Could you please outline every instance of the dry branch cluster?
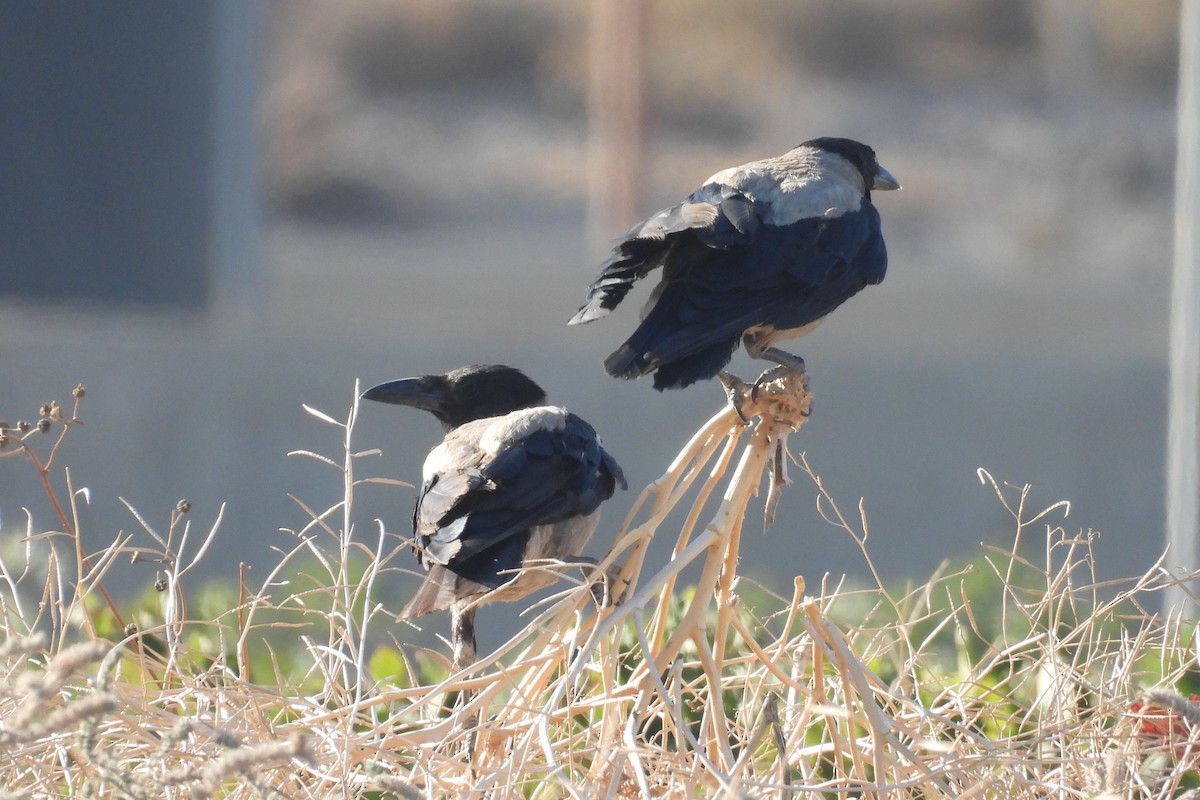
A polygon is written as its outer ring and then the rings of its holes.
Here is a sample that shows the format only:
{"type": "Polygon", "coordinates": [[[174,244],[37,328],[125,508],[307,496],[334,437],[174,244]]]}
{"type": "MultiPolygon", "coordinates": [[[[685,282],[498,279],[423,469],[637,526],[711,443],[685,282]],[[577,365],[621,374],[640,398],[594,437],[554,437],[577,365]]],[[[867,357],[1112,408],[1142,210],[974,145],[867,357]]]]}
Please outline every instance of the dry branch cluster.
{"type": "MultiPolygon", "coordinates": [[[[35,536],[31,519],[19,571],[0,550],[0,782],[9,796],[252,797],[1100,797],[1183,797],[1200,761],[1200,704],[1170,690],[1197,670],[1194,624],[1145,610],[1173,580],[1159,569],[1126,583],[1101,585],[1092,570],[1091,537],[1049,524],[1061,507],[1030,511],[1027,494],[982,475],[1017,522],[1017,542],[957,571],[944,568],[915,590],[823,588],[809,597],[801,579],[770,613],[739,600],[738,542],[752,499],[766,483],[768,518],[787,475],[787,437],[807,419],[810,397],[802,378],[785,376],[764,385],[743,408],[752,426],[728,408],[703,425],[659,479],[645,489],[594,576],[571,584],[536,607],[523,632],[467,670],[437,679],[429,655],[386,638],[403,635],[376,596],[379,582],[405,552],[382,529],[370,544],[354,537],[353,494],[363,482],[396,483],[354,474],[365,457],[352,446],[355,406],[345,422],[312,412],[345,433],[341,459],[306,453],[342,473],[342,498],[324,510],[312,510],[277,569],[255,590],[242,582],[235,607],[211,620],[189,619],[183,578],[216,536],[220,518],[190,555],[186,507],[173,510],[166,535],[136,515],[152,547],[133,547],[127,535],[97,554],[83,550],[74,503],[56,502],[65,531],[35,536]],[[104,566],[129,553],[154,562],[164,577],[160,623],[104,628],[104,566]],[[668,563],[650,564],[645,545],[670,527],[676,543],[668,563]],[[403,670],[378,675],[371,658],[380,651],[399,652],[403,670]],[[278,650],[289,637],[299,655],[290,660],[278,650]]],[[[825,519],[855,539],[870,564],[865,513],[847,518],[802,458],[825,519]]],[[[48,479],[53,460],[27,452],[48,479]]]]}

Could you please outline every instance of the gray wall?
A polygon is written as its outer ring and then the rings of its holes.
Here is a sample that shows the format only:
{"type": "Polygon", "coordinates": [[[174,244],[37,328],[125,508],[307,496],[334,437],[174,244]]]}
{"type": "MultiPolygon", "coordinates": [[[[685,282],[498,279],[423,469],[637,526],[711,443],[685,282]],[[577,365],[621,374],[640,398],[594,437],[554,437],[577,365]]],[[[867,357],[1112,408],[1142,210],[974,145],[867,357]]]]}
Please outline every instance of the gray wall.
{"type": "Polygon", "coordinates": [[[258,85],[256,28],[259,11],[255,2],[169,2],[133,0],[119,3],[0,3],[0,275],[0,294],[108,308],[136,306],[199,311],[224,294],[221,281],[251,282],[262,261],[252,235],[256,230],[253,104],[258,85]],[[240,264],[235,278],[225,266],[229,259],[240,264]]]}

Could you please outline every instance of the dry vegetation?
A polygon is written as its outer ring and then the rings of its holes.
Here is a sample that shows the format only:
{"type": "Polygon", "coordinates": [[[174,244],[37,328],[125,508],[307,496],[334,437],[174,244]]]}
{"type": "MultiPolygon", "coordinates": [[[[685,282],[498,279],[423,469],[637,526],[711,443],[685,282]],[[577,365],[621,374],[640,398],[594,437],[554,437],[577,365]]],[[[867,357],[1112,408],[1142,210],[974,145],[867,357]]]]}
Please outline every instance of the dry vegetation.
{"type": "MultiPolygon", "coordinates": [[[[1090,536],[1053,526],[1061,504],[1037,511],[1026,506],[1027,493],[980,475],[1014,517],[1016,540],[1009,550],[991,549],[968,568],[943,568],[915,590],[822,588],[810,595],[798,580],[791,597],[753,603],[739,601],[738,542],[750,501],[766,478],[766,508],[787,481],[786,437],[808,418],[808,388],[783,378],[759,398],[752,427],[725,409],[703,425],[659,480],[647,487],[604,558],[613,604],[566,572],[560,592],[534,608],[524,631],[464,673],[446,674],[446,656],[397,643],[404,633],[377,599],[379,582],[410,556],[381,527],[368,535],[352,525],[355,488],[363,483],[356,469],[375,452],[355,450],[353,406],[344,423],[310,408],[315,417],[344,431],[344,452],[333,457],[308,452],[342,478],[341,501],[317,511],[261,587],[240,582],[238,598],[206,620],[189,615],[185,577],[219,535],[220,519],[196,543],[185,503],[174,509],[165,535],[133,512],[153,547],[138,547],[125,535],[97,554],[81,549],[75,487],[56,463],[61,444],[76,423],[81,389],[70,414],[48,403],[39,424],[4,429],[3,469],[34,468],[42,476],[62,530],[42,532],[31,519],[20,547],[0,561],[0,784],[0,796],[245,797],[1137,797],[1190,797],[1200,750],[1200,707],[1174,690],[1195,681],[1194,625],[1150,613],[1170,579],[1161,569],[1127,582],[1098,585],[1091,568],[1090,536]],[[125,622],[103,585],[115,558],[155,561],[162,576],[156,621],[125,622]],[[651,536],[676,536],[675,556],[666,564],[649,564],[643,548],[651,536]],[[699,576],[686,586],[680,573],[689,565],[699,576]]],[[[857,541],[870,562],[865,513],[846,515],[801,458],[825,518],[857,541]]]]}

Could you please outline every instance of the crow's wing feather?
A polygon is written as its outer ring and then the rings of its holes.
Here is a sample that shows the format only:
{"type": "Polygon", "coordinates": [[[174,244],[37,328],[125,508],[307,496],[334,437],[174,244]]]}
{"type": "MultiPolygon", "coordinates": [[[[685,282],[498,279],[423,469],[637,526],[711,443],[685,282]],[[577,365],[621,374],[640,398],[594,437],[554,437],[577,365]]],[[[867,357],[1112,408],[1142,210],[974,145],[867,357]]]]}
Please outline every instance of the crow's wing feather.
{"type": "Polygon", "coordinates": [[[663,280],[641,324],[627,342],[604,363],[611,375],[634,377],[691,357],[699,357],[693,365],[694,376],[679,376],[688,383],[712,375],[726,364],[742,333],[757,325],[769,325],[782,330],[801,328],[820,319],[868,284],[881,282],[886,268],[886,255],[876,209],[865,201],[861,210],[837,216],[807,219],[785,226],[762,225],[738,245],[716,250],[695,240],[674,250],[669,256],[663,280]]]}
{"type": "MultiPolygon", "coordinates": [[[[427,487],[418,499],[414,532],[427,560],[442,564],[457,572],[471,570],[471,560],[535,525],[550,524],[570,517],[590,514],[625,481],[611,470],[616,463],[604,452],[593,429],[579,417],[556,408],[541,427],[526,428],[512,424],[512,415],[470,423],[452,431],[427,460],[427,487]],[[487,438],[498,430],[520,431],[497,444],[487,438]]],[[[513,414],[530,414],[529,410],[513,414]]]]}
{"type": "Polygon", "coordinates": [[[604,316],[621,302],[634,283],[658,267],[672,264],[672,254],[676,248],[690,240],[712,249],[721,250],[738,247],[747,238],[753,238],[763,223],[763,209],[755,201],[732,187],[713,183],[707,184],[676,206],[658,212],[642,223],[631,228],[618,242],[612,254],[589,289],[583,305],[568,324],[582,324],[604,316]]]}

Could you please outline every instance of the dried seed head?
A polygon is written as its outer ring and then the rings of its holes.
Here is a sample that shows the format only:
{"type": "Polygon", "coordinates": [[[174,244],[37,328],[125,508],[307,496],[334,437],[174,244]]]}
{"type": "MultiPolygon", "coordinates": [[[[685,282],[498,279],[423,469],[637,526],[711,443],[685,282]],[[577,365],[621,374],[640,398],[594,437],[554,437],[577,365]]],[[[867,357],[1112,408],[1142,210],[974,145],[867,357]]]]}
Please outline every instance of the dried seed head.
{"type": "Polygon", "coordinates": [[[17,429],[22,433],[26,433],[30,431],[32,426],[29,422],[23,420],[19,420],[17,424],[17,429]]]}
{"type": "Polygon", "coordinates": [[[123,632],[126,637],[131,637],[137,635],[139,631],[136,623],[129,623],[124,627],[123,632]]]}
{"type": "Polygon", "coordinates": [[[79,383],[72,391],[73,397],[78,398],[82,398],[85,394],[85,389],[83,385],[79,383]]]}
{"type": "Polygon", "coordinates": [[[168,584],[165,578],[159,575],[154,582],[154,587],[157,592],[163,592],[167,590],[168,584]]]}
{"type": "Polygon", "coordinates": [[[45,403],[39,407],[38,415],[44,417],[49,416],[51,408],[51,403],[45,403]]]}
{"type": "Polygon", "coordinates": [[[0,450],[6,447],[8,443],[8,436],[0,431],[0,450]]]}
{"type": "Polygon", "coordinates": [[[44,433],[48,432],[51,427],[51,422],[49,418],[44,417],[39,420],[36,426],[39,432],[44,433]]]}
{"type": "Polygon", "coordinates": [[[191,509],[191,504],[189,500],[185,499],[182,499],[177,502],[176,510],[180,515],[187,514],[191,509]]]}

